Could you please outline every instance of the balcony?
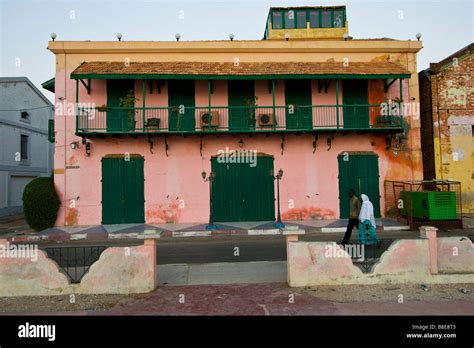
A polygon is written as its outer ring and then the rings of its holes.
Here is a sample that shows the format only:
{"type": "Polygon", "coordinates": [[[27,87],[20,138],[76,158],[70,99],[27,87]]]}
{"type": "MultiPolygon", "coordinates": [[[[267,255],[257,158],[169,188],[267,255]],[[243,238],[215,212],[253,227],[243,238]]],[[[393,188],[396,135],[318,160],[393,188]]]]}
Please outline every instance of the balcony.
{"type": "Polygon", "coordinates": [[[137,107],[131,108],[111,107],[103,108],[77,107],[76,133],[81,136],[132,134],[198,134],[217,133],[304,132],[322,131],[329,132],[360,132],[366,131],[386,133],[394,133],[403,132],[403,116],[382,116],[381,105],[341,105],[293,106],[261,106],[191,107],[180,106],[172,107],[137,107]]]}

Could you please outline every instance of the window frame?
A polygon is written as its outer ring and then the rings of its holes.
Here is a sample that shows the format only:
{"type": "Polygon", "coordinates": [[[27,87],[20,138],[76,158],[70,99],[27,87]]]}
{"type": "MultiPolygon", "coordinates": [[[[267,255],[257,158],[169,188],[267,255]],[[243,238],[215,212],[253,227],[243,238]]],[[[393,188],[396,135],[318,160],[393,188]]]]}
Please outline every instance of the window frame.
{"type": "Polygon", "coordinates": [[[25,111],[26,110],[20,112],[20,121],[28,123],[32,122],[31,121],[31,116],[29,112],[25,111]],[[26,115],[26,117],[23,116],[26,115]]]}
{"type": "Polygon", "coordinates": [[[333,11],[331,10],[321,10],[320,13],[320,23],[321,27],[319,28],[327,29],[332,28],[333,24],[334,26],[333,19],[333,11]],[[324,26],[323,23],[323,13],[329,13],[329,20],[330,26],[324,26]]]}
{"type": "Polygon", "coordinates": [[[308,24],[308,20],[309,12],[308,10],[296,10],[295,27],[296,25],[295,29],[306,29],[308,24]],[[299,27],[298,24],[299,15],[300,13],[304,13],[305,17],[304,27],[299,27]]]}
{"type": "Polygon", "coordinates": [[[317,29],[321,28],[321,15],[319,10],[317,9],[313,9],[315,10],[309,10],[308,13],[308,21],[310,24],[310,29],[317,29]],[[314,28],[311,24],[311,16],[312,12],[315,12],[317,20],[317,26],[314,26],[314,28]]]}
{"type": "Polygon", "coordinates": [[[271,27],[273,30],[294,29],[303,29],[307,27],[307,23],[310,22],[310,29],[325,29],[336,28],[338,29],[346,27],[346,8],[317,8],[311,9],[299,9],[277,10],[271,10],[271,20],[272,24],[271,27]],[[286,16],[285,14],[290,11],[292,11],[295,13],[294,22],[294,27],[288,27],[286,21],[286,16]],[[305,12],[306,16],[306,27],[302,28],[298,27],[298,13],[305,12]],[[342,12],[342,20],[341,27],[336,27],[334,21],[334,12],[342,12]],[[330,16],[330,26],[326,27],[322,27],[323,12],[329,12],[330,16]],[[274,13],[279,13],[281,16],[281,28],[275,28],[274,23],[274,13]],[[320,26],[315,27],[311,26],[311,12],[316,12],[318,19],[318,25],[320,26]]]}
{"type": "Polygon", "coordinates": [[[272,11],[271,15],[272,25],[272,29],[280,30],[285,28],[284,16],[283,11],[277,10],[273,11],[272,11]],[[280,14],[281,24],[281,28],[275,28],[274,23],[274,13],[278,13],[280,14]]]}
{"type": "Polygon", "coordinates": [[[344,28],[345,26],[345,10],[341,9],[339,10],[340,9],[334,10],[333,8],[332,13],[332,22],[333,28],[344,28]],[[342,19],[341,22],[341,27],[337,27],[335,24],[335,12],[341,12],[342,19]]]}
{"type": "Polygon", "coordinates": [[[284,11],[283,10],[283,15],[284,29],[297,29],[296,24],[297,20],[296,19],[296,11],[292,9],[284,11]],[[293,12],[294,16],[293,17],[293,27],[287,27],[287,16],[286,14],[290,12],[293,12]]]}
{"type": "Polygon", "coordinates": [[[55,141],[55,134],[54,119],[49,119],[48,122],[48,140],[50,143],[54,143],[55,141]]]}
{"type": "Polygon", "coordinates": [[[30,162],[30,136],[27,134],[20,133],[20,163],[25,164],[29,164],[30,162]],[[26,157],[23,157],[23,150],[24,150],[26,157]],[[24,144],[23,139],[26,139],[26,144],[24,144]]]}

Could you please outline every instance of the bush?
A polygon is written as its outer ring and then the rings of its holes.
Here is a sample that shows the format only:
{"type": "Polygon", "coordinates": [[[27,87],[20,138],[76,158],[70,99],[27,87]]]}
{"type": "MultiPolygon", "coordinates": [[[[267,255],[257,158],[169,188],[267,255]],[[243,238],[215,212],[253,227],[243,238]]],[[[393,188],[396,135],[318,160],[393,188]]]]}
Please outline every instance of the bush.
{"type": "Polygon", "coordinates": [[[23,194],[23,208],[26,221],[30,227],[36,231],[40,231],[54,226],[54,224],[57,218],[60,202],[54,186],[53,177],[41,177],[36,178],[26,185],[23,194]]]}

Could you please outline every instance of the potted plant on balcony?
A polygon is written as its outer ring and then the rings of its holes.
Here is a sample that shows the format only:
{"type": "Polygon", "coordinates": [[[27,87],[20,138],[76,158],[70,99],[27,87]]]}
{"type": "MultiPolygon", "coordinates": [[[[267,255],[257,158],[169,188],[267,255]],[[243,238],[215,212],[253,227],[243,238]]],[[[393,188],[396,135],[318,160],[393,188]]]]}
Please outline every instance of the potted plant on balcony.
{"type": "Polygon", "coordinates": [[[105,104],[104,104],[100,106],[95,107],[97,108],[95,109],[100,112],[104,112],[107,111],[107,108],[105,104]]]}
{"type": "Polygon", "coordinates": [[[135,105],[138,100],[135,96],[134,91],[130,90],[128,94],[123,97],[119,99],[119,106],[124,109],[122,109],[122,112],[124,112],[126,116],[125,123],[124,125],[128,131],[129,130],[134,131],[135,129],[135,122],[136,124],[135,115],[135,105]]]}
{"type": "Polygon", "coordinates": [[[256,109],[258,97],[254,96],[253,98],[247,98],[243,100],[244,107],[245,106],[246,106],[245,110],[245,114],[247,121],[248,127],[251,128],[255,128],[256,118],[255,113],[256,115],[256,109]]]}

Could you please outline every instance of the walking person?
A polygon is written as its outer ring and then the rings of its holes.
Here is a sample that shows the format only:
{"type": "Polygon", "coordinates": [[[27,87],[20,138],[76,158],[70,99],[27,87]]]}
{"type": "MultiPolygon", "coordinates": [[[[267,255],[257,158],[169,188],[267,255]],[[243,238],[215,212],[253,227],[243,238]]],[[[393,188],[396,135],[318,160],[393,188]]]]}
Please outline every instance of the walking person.
{"type": "Polygon", "coordinates": [[[376,225],[374,215],[374,210],[373,205],[370,201],[368,196],[364,194],[361,194],[362,204],[359,216],[359,223],[358,232],[359,234],[358,243],[366,245],[371,245],[378,244],[380,241],[376,233],[376,225]]]}
{"type": "Polygon", "coordinates": [[[358,228],[359,220],[359,214],[361,207],[359,198],[355,194],[355,189],[350,189],[348,194],[349,194],[350,215],[347,228],[343,239],[340,243],[344,245],[349,243],[351,236],[353,228],[358,228]]]}

